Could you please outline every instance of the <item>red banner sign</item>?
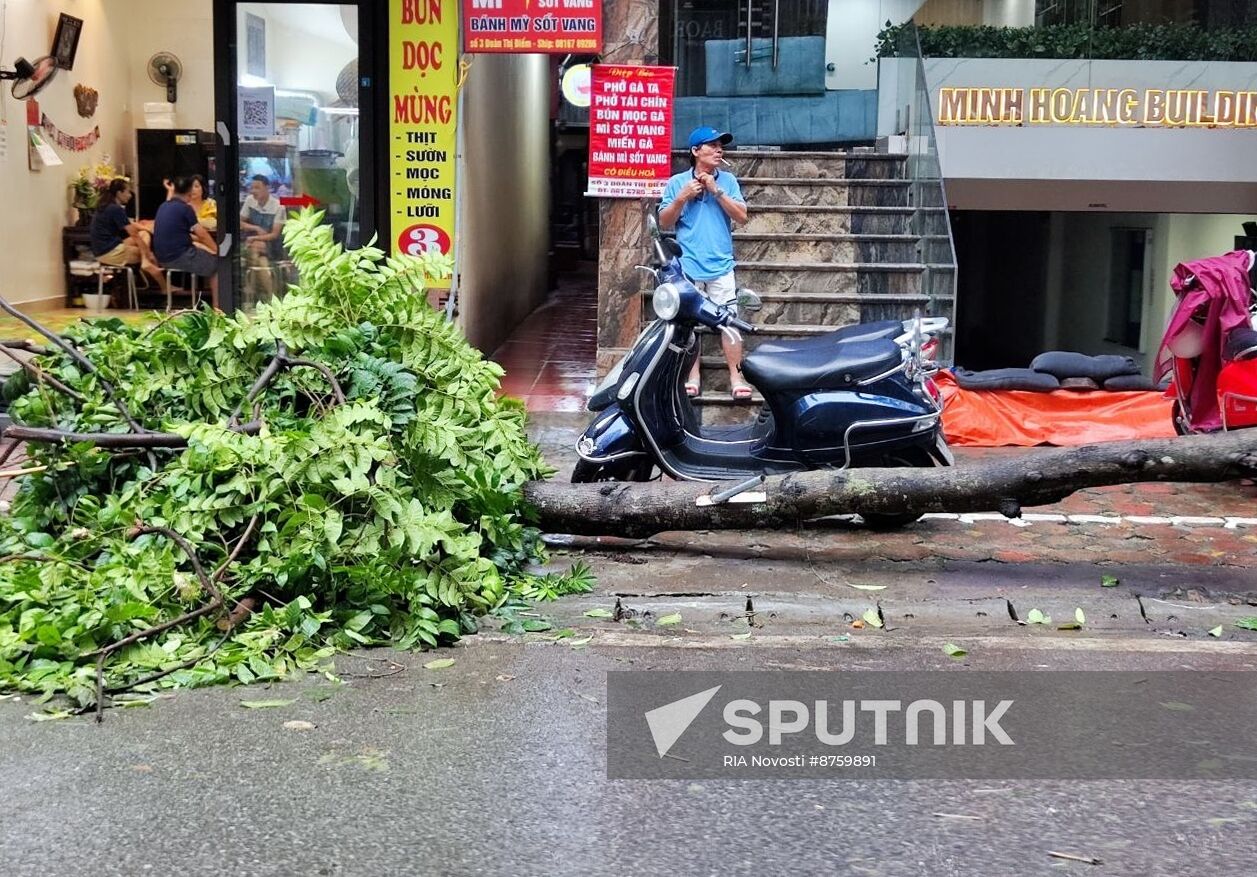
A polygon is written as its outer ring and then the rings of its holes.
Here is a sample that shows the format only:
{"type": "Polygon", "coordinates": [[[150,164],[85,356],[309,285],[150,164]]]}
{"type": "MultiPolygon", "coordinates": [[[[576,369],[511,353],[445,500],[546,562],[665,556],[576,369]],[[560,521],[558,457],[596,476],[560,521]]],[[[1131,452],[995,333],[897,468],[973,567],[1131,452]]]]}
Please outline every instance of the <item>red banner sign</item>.
{"type": "Polygon", "coordinates": [[[470,53],[581,53],[596,54],[602,51],[602,0],[462,0],[464,51],[470,53]]]}
{"type": "Polygon", "coordinates": [[[659,198],[670,176],[675,67],[619,65],[593,65],[590,116],[589,197],[659,198]]]}

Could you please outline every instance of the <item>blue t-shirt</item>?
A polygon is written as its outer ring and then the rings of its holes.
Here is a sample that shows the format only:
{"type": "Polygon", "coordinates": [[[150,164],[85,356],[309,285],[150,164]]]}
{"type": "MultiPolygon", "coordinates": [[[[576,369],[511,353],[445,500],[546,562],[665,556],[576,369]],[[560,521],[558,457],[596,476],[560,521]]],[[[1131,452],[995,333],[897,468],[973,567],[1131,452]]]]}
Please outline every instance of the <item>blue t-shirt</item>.
{"type": "MultiPolygon", "coordinates": [[[[720,205],[718,197],[704,190],[704,194],[685,203],[676,224],[678,244],[682,247],[682,268],[691,280],[703,282],[718,279],[734,269],[732,221],[720,205]]],[[[676,199],[682,188],[694,178],[694,171],[690,169],[672,176],[664,190],[660,207],[665,209],[676,199]]],[[[737,179],[731,172],[719,170],[715,179],[716,185],[735,201],[745,204],[737,179]]]]}
{"type": "Polygon", "coordinates": [[[130,221],[123,207],[116,203],[111,203],[97,212],[92,221],[90,228],[90,244],[93,255],[100,256],[109,253],[124,241],[127,236],[126,229],[130,221]]]}
{"type": "Polygon", "coordinates": [[[186,252],[192,245],[191,230],[198,222],[195,210],[186,202],[177,198],[173,198],[160,205],[155,215],[152,240],[153,253],[160,264],[173,261],[186,252]]]}

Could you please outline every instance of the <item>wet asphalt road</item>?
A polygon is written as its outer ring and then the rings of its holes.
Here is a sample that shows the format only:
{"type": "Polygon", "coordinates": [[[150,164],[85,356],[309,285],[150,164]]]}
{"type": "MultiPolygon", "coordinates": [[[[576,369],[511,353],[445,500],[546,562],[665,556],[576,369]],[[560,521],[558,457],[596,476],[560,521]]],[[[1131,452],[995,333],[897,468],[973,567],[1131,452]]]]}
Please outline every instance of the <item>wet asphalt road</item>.
{"type": "MultiPolygon", "coordinates": [[[[1253,874],[1251,837],[1257,825],[1257,783],[804,780],[610,781],[605,777],[605,672],[614,669],[817,668],[918,669],[939,664],[939,652],[905,643],[868,649],[799,647],[786,638],[697,648],[626,643],[610,636],[576,651],[565,644],[481,636],[452,652],[458,663],[441,671],[422,668],[425,657],[383,652],[340,660],[340,672],[391,676],[349,678],[338,687],[317,676],[272,687],[182,692],[149,707],[110,711],[100,727],[82,719],[35,723],[25,718],[34,708],[26,702],[0,702],[0,873],[7,875],[93,875],[658,874],[1026,875],[1063,872],[1144,875],[1253,874]],[[241,700],[291,699],[293,704],[275,709],[243,709],[241,700]],[[1101,859],[1101,866],[1050,857],[1048,851],[1101,859]],[[316,725],[304,731],[284,728],[293,719],[316,725]]],[[[1216,669],[1257,666],[1257,648],[1128,647],[1119,638],[1104,652],[1022,648],[1004,637],[972,652],[977,669],[1111,668],[1216,669]]]]}

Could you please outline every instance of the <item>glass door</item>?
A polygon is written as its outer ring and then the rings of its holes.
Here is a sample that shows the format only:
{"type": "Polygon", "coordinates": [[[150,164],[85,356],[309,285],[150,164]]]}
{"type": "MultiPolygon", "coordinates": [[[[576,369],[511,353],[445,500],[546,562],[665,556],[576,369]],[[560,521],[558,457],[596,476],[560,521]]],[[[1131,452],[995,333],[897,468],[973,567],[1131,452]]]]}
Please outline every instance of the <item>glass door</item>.
{"type": "Polygon", "coordinates": [[[660,62],[676,66],[677,117],[674,129],[680,133],[702,123],[733,130],[738,143],[765,145],[803,144],[834,139],[812,118],[833,109],[827,105],[825,45],[829,0],[660,0],[660,62]]]}
{"type": "Polygon", "coordinates": [[[221,297],[224,307],[250,308],[282,292],[298,279],[282,242],[282,227],[292,212],[309,207],[323,211],[337,242],[353,248],[368,240],[375,230],[371,167],[372,75],[363,45],[373,36],[372,4],[323,2],[248,2],[217,0],[215,10],[216,37],[224,63],[218,71],[218,125],[222,151],[219,213],[225,229],[220,284],[230,291],[221,297]]]}

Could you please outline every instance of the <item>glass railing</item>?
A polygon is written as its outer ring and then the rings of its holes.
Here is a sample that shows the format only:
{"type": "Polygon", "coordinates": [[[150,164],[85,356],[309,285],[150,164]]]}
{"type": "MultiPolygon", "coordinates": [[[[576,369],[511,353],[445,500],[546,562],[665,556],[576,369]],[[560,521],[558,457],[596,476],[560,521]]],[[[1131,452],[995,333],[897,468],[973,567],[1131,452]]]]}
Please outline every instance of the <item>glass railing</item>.
{"type": "MultiPolygon", "coordinates": [[[[956,324],[957,263],[935,130],[919,37],[915,27],[908,27],[899,32],[898,56],[908,60],[896,66],[901,117],[897,128],[905,133],[907,154],[905,175],[909,181],[910,231],[917,239],[917,259],[923,266],[921,291],[928,299],[926,310],[927,315],[948,317],[953,330],[956,324]]],[[[948,331],[940,352],[940,363],[951,365],[954,357],[953,332],[948,331]]]]}

